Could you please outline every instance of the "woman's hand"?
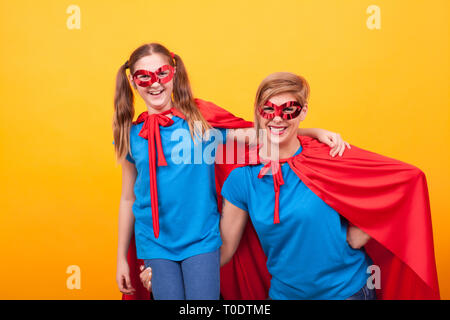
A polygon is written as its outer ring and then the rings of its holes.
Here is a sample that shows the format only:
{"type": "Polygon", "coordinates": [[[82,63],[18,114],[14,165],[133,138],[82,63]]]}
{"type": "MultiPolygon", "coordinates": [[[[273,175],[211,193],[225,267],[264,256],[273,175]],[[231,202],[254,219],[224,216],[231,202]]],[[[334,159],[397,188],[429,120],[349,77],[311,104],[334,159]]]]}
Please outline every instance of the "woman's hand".
{"type": "Polygon", "coordinates": [[[144,287],[150,292],[151,292],[151,288],[152,284],[151,282],[152,276],[152,269],[149,267],[145,269],[144,265],[141,265],[140,268],[141,271],[140,276],[141,281],[144,287]]]}
{"type": "Polygon", "coordinates": [[[359,249],[363,247],[370,239],[371,237],[366,233],[357,227],[351,224],[349,224],[347,234],[347,241],[350,246],[354,249],[359,249]]]}
{"type": "Polygon", "coordinates": [[[130,277],[129,267],[127,262],[126,259],[119,259],[117,265],[116,282],[117,282],[120,292],[124,294],[130,295],[135,293],[135,289],[132,287],[130,277]]]}
{"type": "Polygon", "coordinates": [[[318,128],[299,128],[299,134],[308,136],[314,138],[327,145],[331,148],[330,152],[330,156],[335,157],[337,153],[341,157],[344,152],[346,147],[351,148],[350,144],[344,141],[341,137],[339,133],[335,133],[324,129],[318,128]]]}

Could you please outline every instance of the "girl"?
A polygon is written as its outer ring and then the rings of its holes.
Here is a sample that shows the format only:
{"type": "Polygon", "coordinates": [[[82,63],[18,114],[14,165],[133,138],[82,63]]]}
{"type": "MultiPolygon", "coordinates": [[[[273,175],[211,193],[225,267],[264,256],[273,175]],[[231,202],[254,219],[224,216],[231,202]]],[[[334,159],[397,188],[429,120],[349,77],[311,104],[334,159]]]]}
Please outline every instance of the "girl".
{"type": "MultiPolygon", "coordinates": [[[[248,128],[232,135],[242,142],[250,142],[252,124],[234,116],[211,103],[193,98],[187,74],[182,59],[161,45],[153,43],[143,45],[135,50],[125,64],[120,67],[117,75],[113,127],[116,154],[122,165],[123,172],[119,219],[117,274],[116,278],[120,291],[126,295],[134,294],[135,290],[131,283],[127,253],[132,244],[133,228],[138,259],[144,260],[144,264],[153,270],[153,294],[155,299],[218,299],[220,290],[219,269],[221,238],[219,231],[219,215],[216,199],[214,161],[197,161],[196,155],[213,143],[224,143],[227,133],[224,129],[239,128],[248,128]],[[130,83],[145,102],[147,109],[133,123],[134,111],[134,96],[130,83]],[[190,137],[188,144],[185,138],[186,134],[190,137]]],[[[339,136],[319,129],[311,129],[302,132],[334,145],[331,155],[342,154],[346,145],[339,136]]],[[[215,158],[215,148],[210,155],[215,158]]]]}

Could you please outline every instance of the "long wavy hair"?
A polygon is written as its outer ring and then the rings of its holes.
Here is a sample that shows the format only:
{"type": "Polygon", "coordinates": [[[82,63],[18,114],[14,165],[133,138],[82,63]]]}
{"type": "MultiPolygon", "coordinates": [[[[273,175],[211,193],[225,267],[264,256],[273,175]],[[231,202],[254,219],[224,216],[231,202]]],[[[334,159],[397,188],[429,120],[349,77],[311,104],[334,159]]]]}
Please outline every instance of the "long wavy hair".
{"type": "Polygon", "coordinates": [[[127,76],[126,69],[129,68],[132,75],[135,70],[135,65],[137,61],[143,57],[154,54],[159,54],[165,57],[170,65],[177,68],[174,77],[173,93],[173,106],[183,113],[189,126],[191,137],[202,135],[205,131],[211,127],[201,114],[194,100],[187,72],[183,62],[179,55],[174,54],[173,59],[170,51],[165,47],[158,43],[149,43],[138,47],[130,56],[127,62],[119,68],[116,78],[116,84],[114,102],[114,112],[112,125],[116,157],[119,162],[123,161],[130,149],[130,130],[135,113],[134,102],[134,95],[127,76]]]}

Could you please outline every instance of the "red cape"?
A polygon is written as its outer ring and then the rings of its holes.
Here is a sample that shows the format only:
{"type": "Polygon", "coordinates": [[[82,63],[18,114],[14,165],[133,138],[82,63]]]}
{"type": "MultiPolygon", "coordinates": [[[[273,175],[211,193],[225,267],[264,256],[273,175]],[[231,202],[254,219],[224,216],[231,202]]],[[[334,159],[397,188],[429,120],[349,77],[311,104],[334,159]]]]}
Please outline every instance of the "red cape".
{"type": "MultiPolygon", "coordinates": [[[[309,137],[300,137],[303,150],[289,165],[304,183],[317,195],[348,220],[370,235],[372,239],[365,247],[374,264],[380,267],[381,275],[381,289],[377,291],[377,299],[440,299],[435,262],[430,210],[427,185],[424,173],[419,169],[409,164],[355,147],[345,151],[343,156],[334,158],[329,155],[329,147],[309,137]]],[[[224,299],[246,299],[250,300],[267,298],[270,280],[266,265],[266,259],[250,220],[233,259],[221,269],[221,293],[224,299]]],[[[214,127],[230,128],[251,127],[252,123],[236,117],[211,103],[196,99],[199,108],[207,121],[214,127]]],[[[128,254],[128,259],[132,283],[136,290],[136,294],[131,296],[124,295],[122,299],[149,299],[149,294],[141,284],[139,278],[139,266],[143,262],[136,260],[136,251],[133,237],[128,254]]],[[[216,189],[219,196],[222,184],[228,175],[237,165],[216,164],[216,189]]]]}
{"type": "MultiPolygon", "coordinates": [[[[301,153],[288,162],[290,167],[311,190],[346,219],[370,235],[372,239],[366,244],[365,249],[375,265],[379,266],[381,274],[381,285],[377,293],[377,299],[440,299],[434,252],[430,207],[426,178],[421,170],[409,164],[352,146],[351,150],[346,150],[342,157],[333,158],[329,154],[329,147],[310,137],[299,137],[303,149],[301,153]]],[[[232,285],[222,286],[222,294],[225,299],[263,299],[267,297],[269,283],[257,280],[255,274],[260,274],[265,262],[260,257],[261,249],[256,234],[252,228],[248,228],[231,263],[234,273],[231,279],[232,285]]]]}

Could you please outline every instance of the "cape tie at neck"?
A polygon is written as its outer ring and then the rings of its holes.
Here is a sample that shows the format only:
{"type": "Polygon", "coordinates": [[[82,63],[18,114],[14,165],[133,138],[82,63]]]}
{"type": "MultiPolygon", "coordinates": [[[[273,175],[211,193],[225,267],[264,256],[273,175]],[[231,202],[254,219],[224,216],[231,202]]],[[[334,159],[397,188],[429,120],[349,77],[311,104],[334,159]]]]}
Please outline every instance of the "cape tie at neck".
{"type": "Polygon", "coordinates": [[[288,162],[288,159],[281,159],[277,161],[270,161],[265,164],[260,171],[258,175],[259,179],[263,178],[263,176],[267,174],[269,170],[271,170],[273,179],[275,195],[274,221],[274,225],[280,223],[279,212],[279,200],[280,188],[284,183],[281,168],[282,163],[288,162]]]}
{"type": "Polygon", "coordinates": [[[136,122],[137,123],[145,122],[141,130],[138,135],[148,140],[149,167],[150,181],[150,187],[151,203],[153,227],[155,238],[159,238],[159,220],[158,197],[157,190],[156,167],[156,151],[158,155],[158,166],[168,166],[164,155],[162,146],[159,126],[169,127],[175,122],[170,118],[165,115],[173,113],[172,114],[179,116],[180,112],[173,108],[170,109],[159,114],[148,114],[147,111],[140,114],[136,122]],[[156,149],[154,148],[156,143],[156,149]]]}

